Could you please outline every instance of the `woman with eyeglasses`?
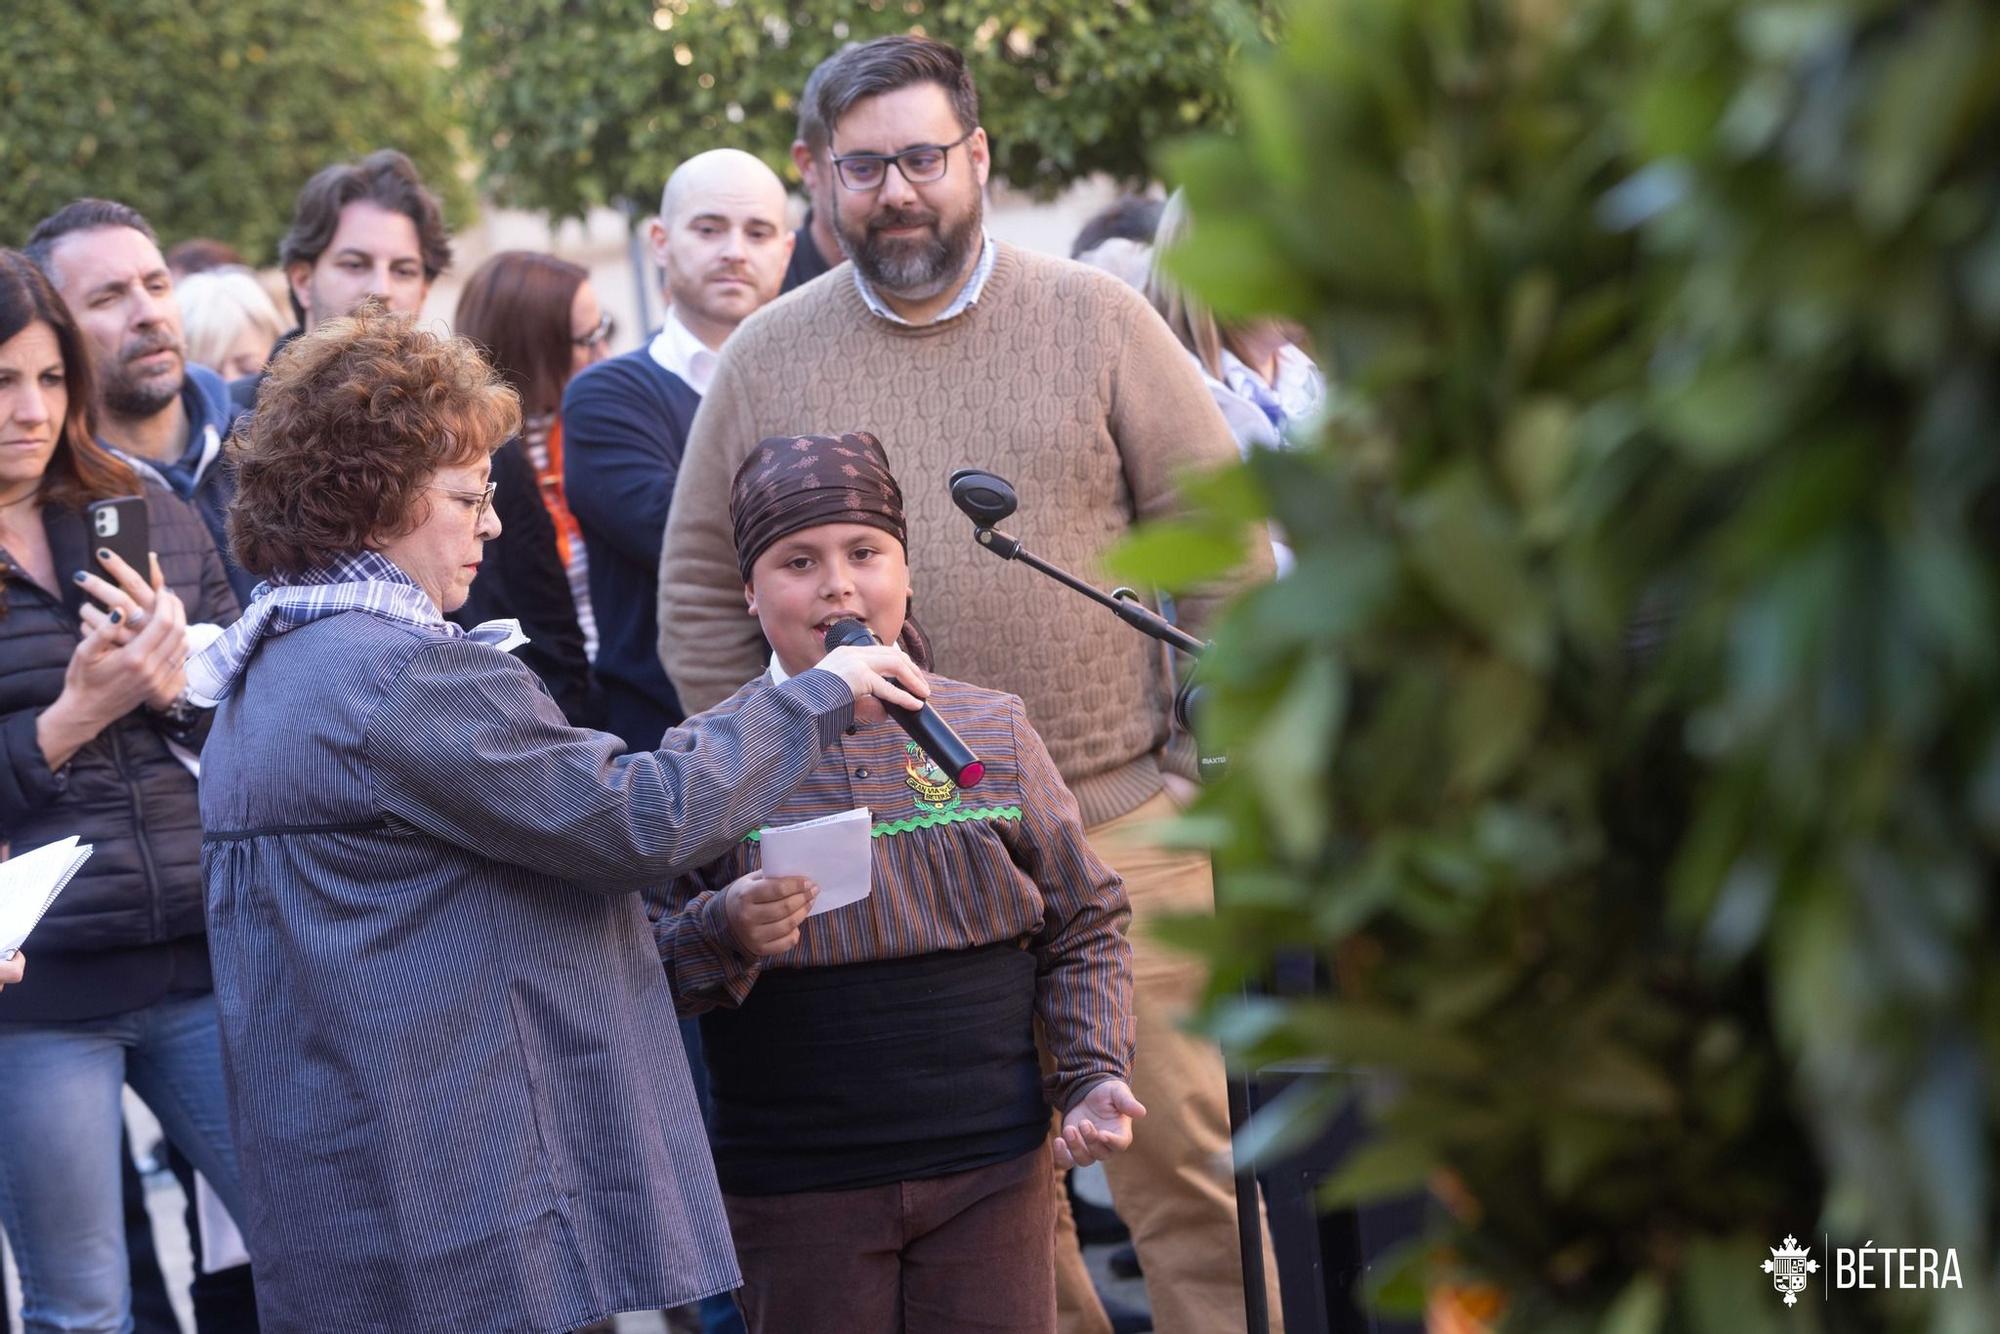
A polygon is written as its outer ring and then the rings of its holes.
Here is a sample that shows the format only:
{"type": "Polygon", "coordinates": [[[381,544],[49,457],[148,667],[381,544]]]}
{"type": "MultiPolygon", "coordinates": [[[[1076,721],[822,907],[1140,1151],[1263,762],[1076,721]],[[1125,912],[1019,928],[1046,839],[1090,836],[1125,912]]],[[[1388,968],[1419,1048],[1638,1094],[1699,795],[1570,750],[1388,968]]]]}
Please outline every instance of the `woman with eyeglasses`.
{"type": "Polygon", "coordinates": [[[237,625],[187,664],[191,693],[217,703],[200,789],[209,936],[233,1124],[241,1150],[243,1213],[264,1329],[565,1332],[625,1310],[662,1310],[737,1286],[737,1263],[642,894],[721,854],[771,816],[842,735],[863,695],[913,708],[930,689],[894,647],[840,648],[722,722],[630,753],[615,736],[573,727],[489,627],[465,632],[443,618],[463,603],[500,524],[490,506],[489,455],[519,431],[518,401],[464,338],[441,337],[374,303],[299,337],[275,361],[235,455],[239,484],[229,520],[235,556],[266,582],[237,625]]]}
{"type": "Polygon", "coordinates": [[[454,331],[478,344],[492,366],[521,399],[522,432],[493,455],[494,503],[505,535],[488,545],[484,567],[465,605],[452,619],[467,627],[492,619],[517,618],[530,641],[518,656],[540,676],[568,717],[580,725],[601,726],[604,706],[589,667],[596,648],[583,541],[564,498],[560,398],[572,375],[607,356],[612,329],[583,267],[544,253],[511,250],[491,256],[471,275],[457,305],[454,331]]]}

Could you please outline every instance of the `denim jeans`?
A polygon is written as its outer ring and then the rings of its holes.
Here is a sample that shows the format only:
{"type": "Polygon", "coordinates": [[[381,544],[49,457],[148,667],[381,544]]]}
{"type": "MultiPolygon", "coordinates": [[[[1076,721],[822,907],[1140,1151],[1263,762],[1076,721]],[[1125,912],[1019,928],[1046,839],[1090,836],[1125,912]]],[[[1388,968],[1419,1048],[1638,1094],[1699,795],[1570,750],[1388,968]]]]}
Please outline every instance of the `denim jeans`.
{"type": "Polygon", "coordinates": [[[215,1001],[207,994],[197,997],[170,997],[138,1010],[95,1020],[40,1024],[0,1024],[0,1218],[20,1272],[26,1334],[60,1331],[124,1334],[132,1328],[118,1155],[124,1152],[120,1088],[128,1082],[233,1213],[241,1217],[238,1172],[230,1138],[215,1001]]]}

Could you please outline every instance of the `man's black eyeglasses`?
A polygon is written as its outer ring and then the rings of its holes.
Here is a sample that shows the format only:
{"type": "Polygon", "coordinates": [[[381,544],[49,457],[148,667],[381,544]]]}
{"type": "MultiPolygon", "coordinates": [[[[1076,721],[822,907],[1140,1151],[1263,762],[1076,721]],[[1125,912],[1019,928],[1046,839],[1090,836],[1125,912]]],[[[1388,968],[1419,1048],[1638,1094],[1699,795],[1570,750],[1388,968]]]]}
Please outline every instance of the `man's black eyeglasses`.
{"type": "Polygon", "coordinates": [[[858,153],[830,158],[842,187],[852,191],[873,191],[885,182],[888,168],[893,164],[910,185],[932,183],[942,178],[946,171],[949,150],[964,144],[978,130],[977,125],[951,144],[915,146],[894,154],[858,153]]]}

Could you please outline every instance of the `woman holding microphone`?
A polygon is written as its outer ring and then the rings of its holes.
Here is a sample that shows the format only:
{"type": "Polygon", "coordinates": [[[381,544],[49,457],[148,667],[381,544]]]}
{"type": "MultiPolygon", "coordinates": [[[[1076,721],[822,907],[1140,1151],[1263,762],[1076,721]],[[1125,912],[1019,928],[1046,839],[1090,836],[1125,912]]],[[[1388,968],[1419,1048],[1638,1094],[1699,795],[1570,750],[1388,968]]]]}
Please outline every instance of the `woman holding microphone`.
{"type": "Polygon", "coordinates": [[[238,458],[239,488],[229,527],[237,560],[267,580],[232,631],[189,663],[193,690],[219,702],[201,782],[209,920],[234,1125],[245,1165],[243,1220],[266,1329],[564,1331],[624,1310],[660,1310],[737,1286],[736,1260],[640,892],[717,855],[776,810],[870,695],[913,708],[929,687],[888,681],[908,660],[890,647],[835,651],[720,729],[668,733],[657,750],[627,753],[615,736],[570,727],[533,674],[498,646],[502,628],[450,625],[500,524],[490,508],[489,454],[520,427],[517,401],[471,346],[370,306],[297,339],[274,361],[238,458]]]}

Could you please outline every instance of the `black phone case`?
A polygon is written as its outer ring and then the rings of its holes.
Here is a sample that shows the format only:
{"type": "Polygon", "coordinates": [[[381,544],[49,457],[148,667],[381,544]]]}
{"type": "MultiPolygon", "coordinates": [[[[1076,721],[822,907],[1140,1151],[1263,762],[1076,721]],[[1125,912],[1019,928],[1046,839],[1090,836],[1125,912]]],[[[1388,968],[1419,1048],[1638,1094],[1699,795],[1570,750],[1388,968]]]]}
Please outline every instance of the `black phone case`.
{"type": "Polygon", "coordinates": [[[108,548],[133,568],[142,579],[148,578],[150,546],[149,518],[144,497],[133,496],[93,502],[86,507],[85,517],[93,571],[115,584],[95,554],[99,549],[108,548]]]}

